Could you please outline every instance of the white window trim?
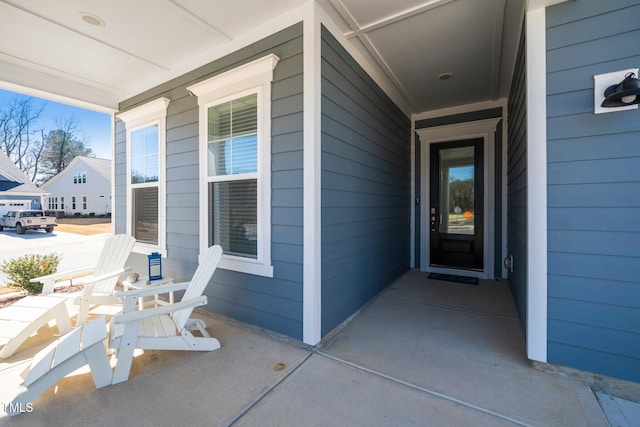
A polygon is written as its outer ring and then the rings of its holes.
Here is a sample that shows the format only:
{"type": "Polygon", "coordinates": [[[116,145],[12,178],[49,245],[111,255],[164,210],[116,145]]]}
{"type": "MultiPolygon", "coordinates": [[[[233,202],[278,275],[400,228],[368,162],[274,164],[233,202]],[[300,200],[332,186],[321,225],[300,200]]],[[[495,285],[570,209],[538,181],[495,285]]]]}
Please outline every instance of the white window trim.
{"type": "Polygon", "coordinates": [[[128,111],[118,114],[118,118],[125,122],[127,128],[126,139],[126,233],[132,236],[132,195],[131,172],[131,133],[152,125],[158,125],[158,180],[157,184],[158,192],[158,245],[139,242],[134,244],[133,252],[147,254],[153,251],[160,252],[166,259],[167,255],[166,244],[166,121],[167,109],[170,101],[168,98],[162,97],[128,111]]]}
{"type": "Polygon", "coordinates": [[[200,255],[204,254],[209,244],[208,215],[208,186],[209,180],[207,167],[208,123],[208,107],[253,93],[258,94],[258,158],[257,177],[258,181],[257,196],[258,236],[257,259],[250,259],[229,255],[223,255],[219,268],[273,278],[273,267],[271,263],[271,117],[271,83],[273,79],[273,71],[279,60],[276,55],[271,54],[188,87],[189,92],[198,97],[199,111],[199,126],[200,142],[199,165],[200,187],[199,191],[200,205],[200,255]]]}

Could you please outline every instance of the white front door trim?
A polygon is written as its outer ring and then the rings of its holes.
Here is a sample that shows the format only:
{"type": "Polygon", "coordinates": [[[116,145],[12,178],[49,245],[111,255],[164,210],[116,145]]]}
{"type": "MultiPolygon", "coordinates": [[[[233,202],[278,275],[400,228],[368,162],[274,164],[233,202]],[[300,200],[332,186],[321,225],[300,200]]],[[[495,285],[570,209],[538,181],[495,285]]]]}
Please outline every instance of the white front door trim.
{"type": "Polygon", "coordinates": [[[420,138],[421,150],[421,177],[420,212],[420,271],[450,274],[459,274],[461,270],[448,268],[434,267],[430,266],[429,218],[430,204],[430,144],[442,142],[478,138],[483,138],[484,187],[483,254],[483,271],[464,270],[465,275],[485,279],[493,276],[492,269],[494,262],[494,219],[495,180],[493,172],[495,168],[495,135],[496,127],[501,117],[429,128],[417,129],[416,132],[420,138]]]}

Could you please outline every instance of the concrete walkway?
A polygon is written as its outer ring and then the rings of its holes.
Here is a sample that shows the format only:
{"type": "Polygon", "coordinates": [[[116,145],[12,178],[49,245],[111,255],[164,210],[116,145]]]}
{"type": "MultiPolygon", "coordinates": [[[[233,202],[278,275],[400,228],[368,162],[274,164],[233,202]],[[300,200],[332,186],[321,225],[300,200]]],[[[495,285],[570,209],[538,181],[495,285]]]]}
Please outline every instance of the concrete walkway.
{"type": "MultiPolygon", "coordinates": [[[[135,358],[133,371],[129,382],[96,390],[87,370],[81,370],[59,382],[33,402],[33,412],[0,419],[1,426],[220,426],[488,426],[511,425],[536,426],[609,426],[594,394],[582,381],[532,369],[525,358],[524,340],[506,282],[482,281],[480,287],[428,280],[424,274],[412,271],[393,284],[367,306],[339,332],[317,348],[309,348],[296,341],[241,324],[205,311],[197,312],[224,346],[219,350],[208,353],[165,351],[146,351],[135,358]]],[[[33,354],[50,340],[50,330],[33,336],[28,346],[0,364],[1,402],[6,402],[18,389],[17,374],[33,354]]]]}

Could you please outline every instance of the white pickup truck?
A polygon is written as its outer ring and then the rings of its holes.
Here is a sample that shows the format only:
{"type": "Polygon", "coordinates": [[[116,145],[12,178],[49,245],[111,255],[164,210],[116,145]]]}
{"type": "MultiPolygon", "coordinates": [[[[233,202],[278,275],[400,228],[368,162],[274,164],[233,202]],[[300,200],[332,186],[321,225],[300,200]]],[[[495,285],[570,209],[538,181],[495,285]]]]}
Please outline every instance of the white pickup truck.
{"type": "Polygon", "coordinates": [[[57,219],[54,217],[46,216],[44,212],[40,210],[19,210],[15,211],[10,211],[0,218],[0,232],[5,228],[15,228],[18,234],[24,234],[28,230],[33,230],[44,229],[47,233],[51,233],[57,225],[57,219]]]}

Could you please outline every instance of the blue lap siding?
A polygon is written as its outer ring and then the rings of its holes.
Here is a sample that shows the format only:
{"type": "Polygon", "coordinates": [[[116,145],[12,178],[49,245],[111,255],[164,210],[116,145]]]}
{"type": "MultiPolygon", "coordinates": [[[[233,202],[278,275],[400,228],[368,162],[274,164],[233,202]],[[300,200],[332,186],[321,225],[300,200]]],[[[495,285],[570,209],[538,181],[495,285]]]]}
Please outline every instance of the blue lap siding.
{"type": "Polygon", "coordinates": [[[640,63],[640,5],[636,0],[618,1],[583,0],[561,4],[547,9],[548,217],[548,361],[633,381],[640,380],[640,110],[593,115],[593,75],[639,67],[640,63]]]}
{"type": "Polygon", "coordinates": [[[526,84],[526,73],[525,42],[524,30],[521,36],[508,104],[507,181],[507,248],[508,254],[512,255],[514,260],[514,269],[507,274],[522,327],[526,336],[527,302],[527,171],[526,84]]]}
{"type": "MultiPolygon", "coordinates": [[[[272,114],[271,167],[272,173],[271,206],[272,211],[271,246],[274,277],[268,278],[219,269],[205,292],[209,301],[206,307],[210,310],[300,339],[302,338],[302,167],[303,149],[302,122],[303,91],[302,76],[302,24],[298,24],[123,102],[119,108],[123,111],[164,96],[170,99],[167,116],[166,176],[167,180],[167,258],[163,266],[166,274],[180,280],[188,280],[196,268],[199,249],[199,147],[197,98],[188,94],[186,87],[271,53],[281,58],[275,69],[272,87],[272,114]]],[[[116,206],[114,217],[117,233],[126,232],[125,138],[127,133],[123,122],[116,120],[116,155],[114,161],[116,172],[116,206]]],[[[138,271],[145,271],[146,256],[141,254],[132,256],[130,264],[138,271]]]]}
{"type": "Polygon", "coordinates": [[[322,335],[338,325],[409,268],[410,256],[410,143],[411,127],[409,118],[404,115],[324,27],[322,33],[322,85],[321,123],[322,139],[321,178],[322,288],[322,335]]]}

